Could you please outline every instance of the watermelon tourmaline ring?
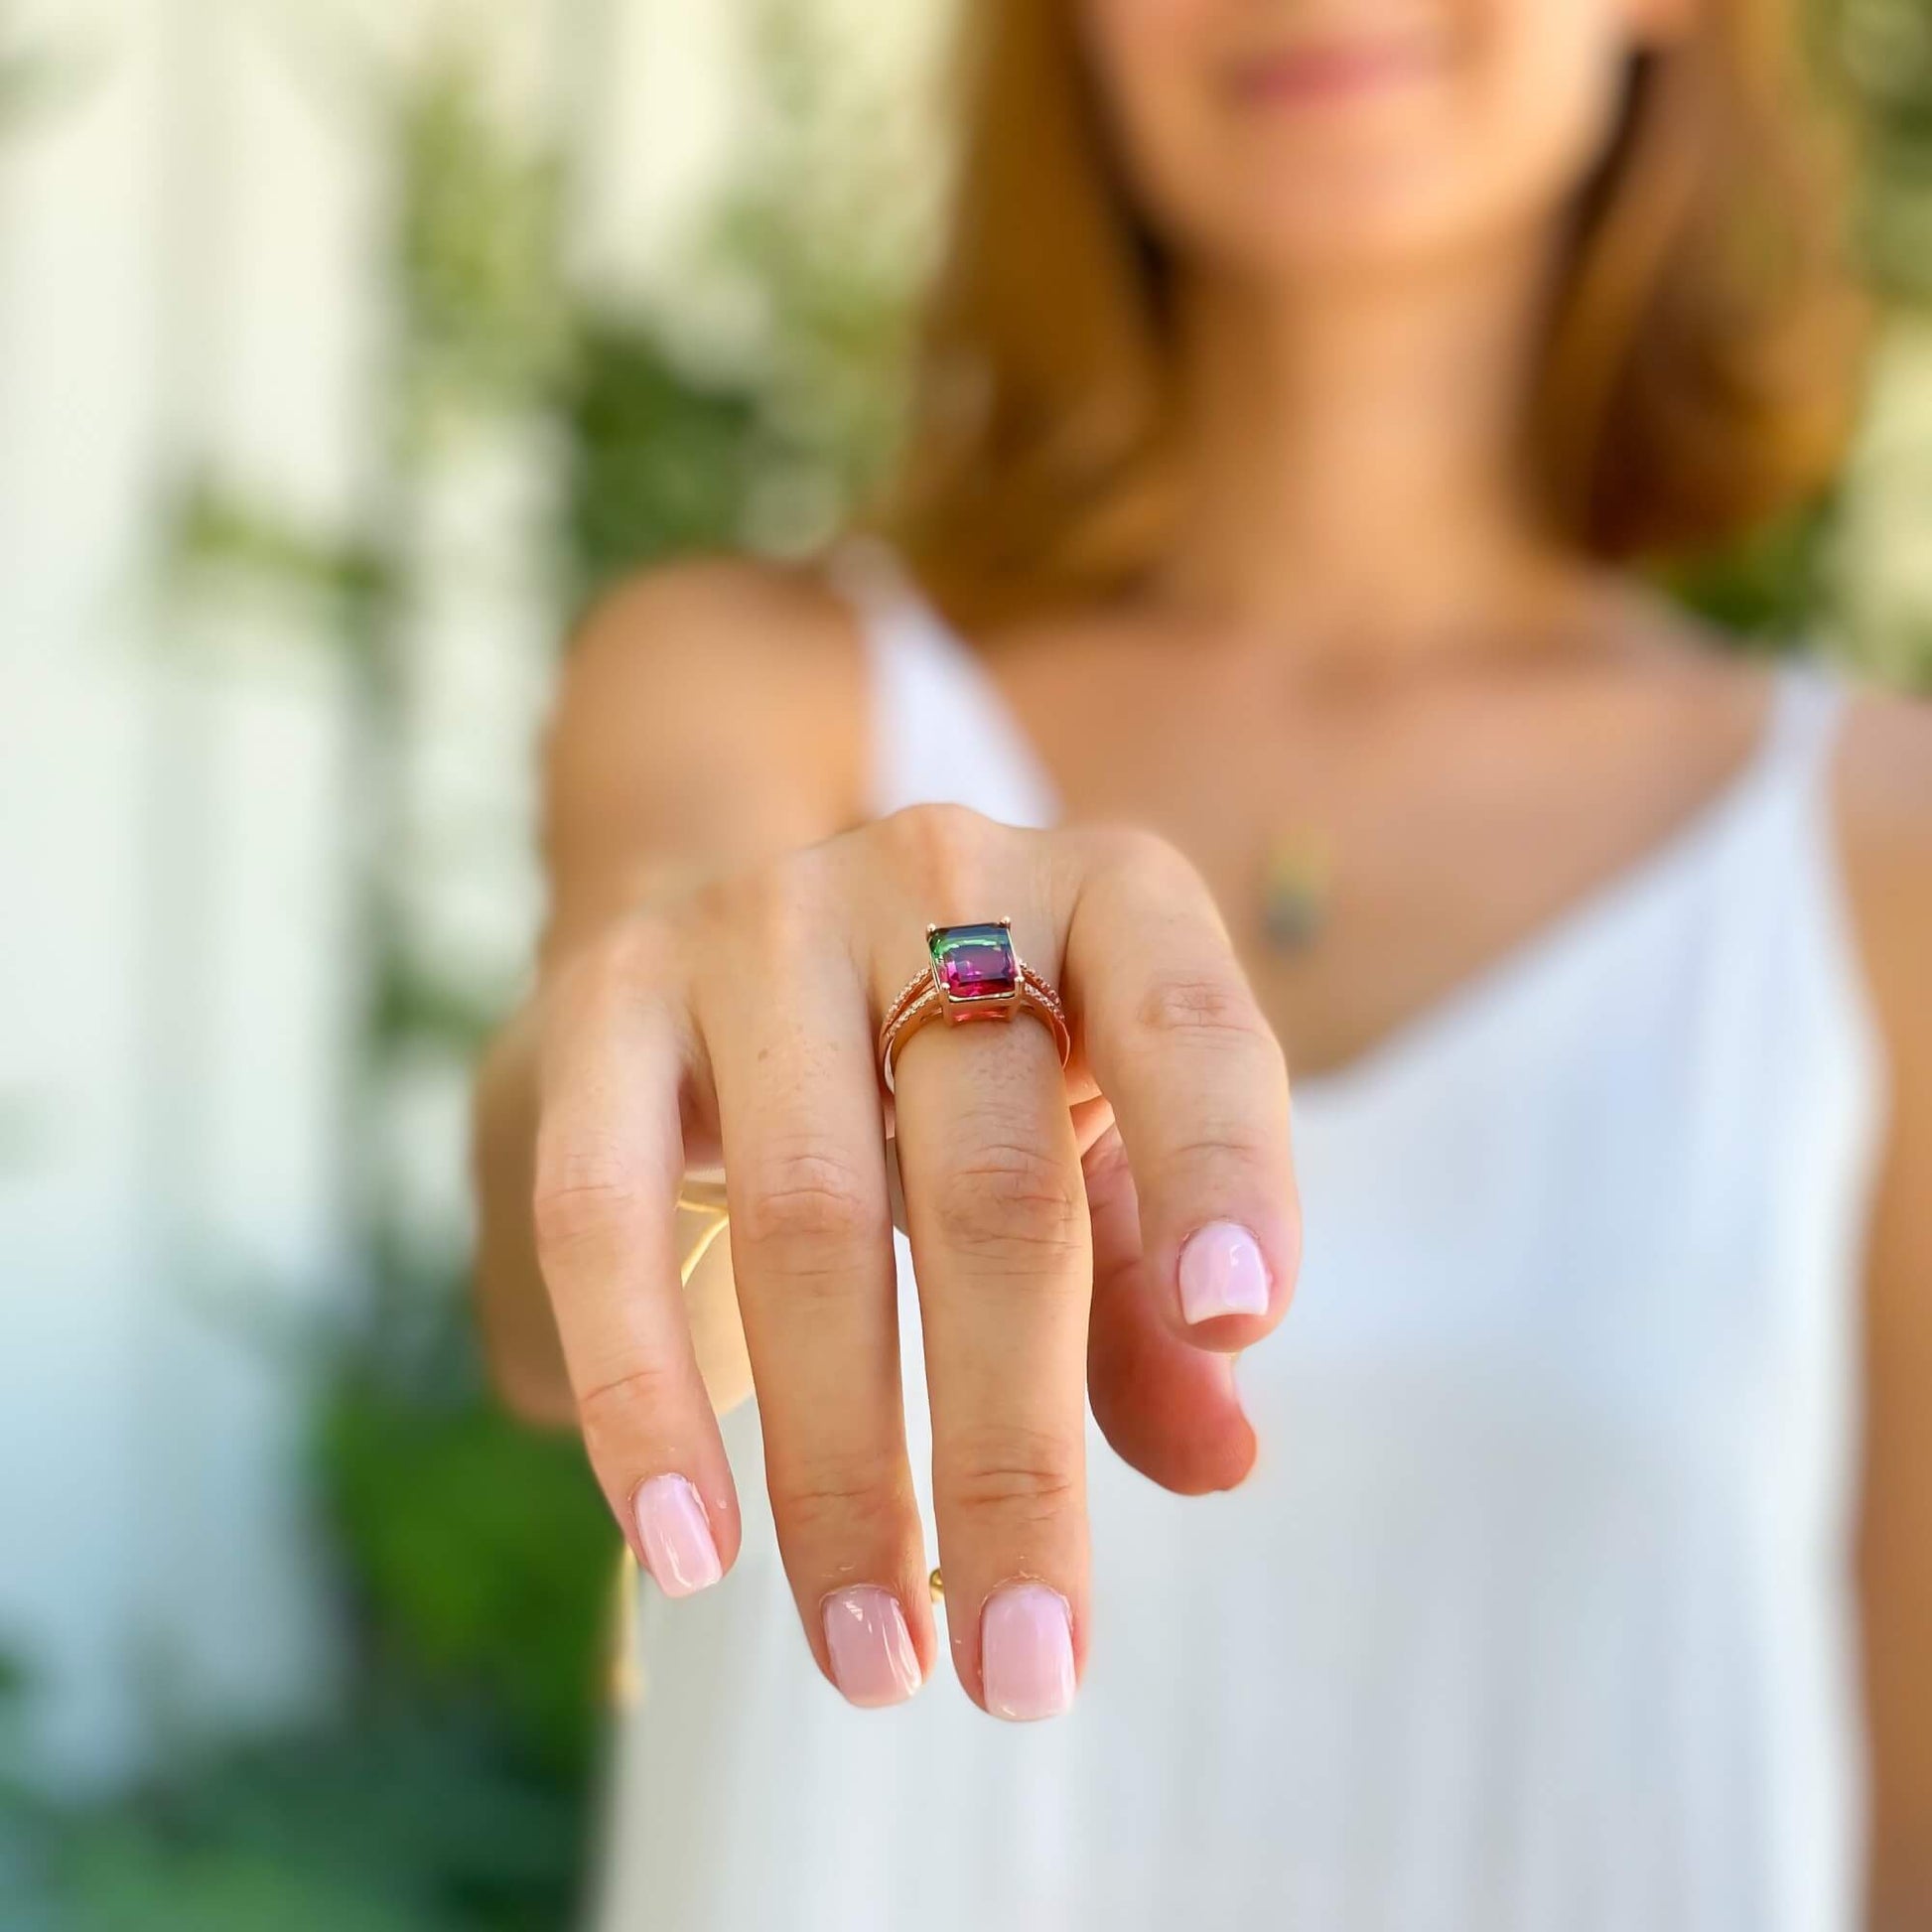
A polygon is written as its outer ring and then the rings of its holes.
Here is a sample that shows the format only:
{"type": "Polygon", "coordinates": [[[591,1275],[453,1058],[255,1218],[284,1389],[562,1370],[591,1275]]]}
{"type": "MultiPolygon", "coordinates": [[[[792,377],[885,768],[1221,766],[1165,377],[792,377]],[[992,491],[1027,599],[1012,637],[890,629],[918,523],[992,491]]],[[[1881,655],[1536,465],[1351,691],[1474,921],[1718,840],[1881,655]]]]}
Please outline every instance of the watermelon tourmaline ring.
{"type": "Polygon", "coordinates": [[[889,1094],[895,1090],[895,1061],[906,1038],[928,1022],[942,1018],[954,1024],[980,1020],[1006,1020],[1021,1012],[1031,1013],[1049,1029],[1062,1067],[1070,1053],[1070,1035],[1061,999],[1050,983],[1020,960],[1012,941],[1010,919],[993,922],[947,926],[927,925],[928,965],[908,982],[890,1006],[881,1030],[878,1050],[883,1081],[889,1094]]]}

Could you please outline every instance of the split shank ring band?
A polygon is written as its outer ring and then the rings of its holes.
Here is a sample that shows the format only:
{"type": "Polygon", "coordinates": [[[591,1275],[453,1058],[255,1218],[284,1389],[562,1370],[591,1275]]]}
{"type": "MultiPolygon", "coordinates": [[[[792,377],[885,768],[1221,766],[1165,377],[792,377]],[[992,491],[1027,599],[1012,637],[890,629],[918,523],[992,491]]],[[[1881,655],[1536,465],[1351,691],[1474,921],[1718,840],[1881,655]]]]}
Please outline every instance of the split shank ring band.
{"type": "Polygon", "coordinates": [[[1070,1055],[1070,1035],[1063,1006],[1053,985],[1020,960],[1012,942],[1010,919],[995,922],[925,928],[929,962],[896,997],[882,1025],[878,1047],[881,1075],[888,1094],[895,1089],[895,1062],[907,1037],[927,1023],[942,1018],[952,1024],[983,1020],[1008,1020],[1022,1011],[1033,1015],[1049,1029],[1062,1068],[1070,1055]]]}

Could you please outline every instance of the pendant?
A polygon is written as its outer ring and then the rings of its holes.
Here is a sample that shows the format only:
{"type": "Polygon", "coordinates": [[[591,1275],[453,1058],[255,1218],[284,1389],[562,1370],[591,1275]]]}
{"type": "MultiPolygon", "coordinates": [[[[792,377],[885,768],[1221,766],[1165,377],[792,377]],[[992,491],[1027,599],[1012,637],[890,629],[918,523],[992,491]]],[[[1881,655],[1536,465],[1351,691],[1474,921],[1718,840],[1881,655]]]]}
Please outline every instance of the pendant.
{"type": "Polygon", "coordinates": [[[1278,833],[1269,846],[1263,873],[1261,912],[1264,935],[1273,949],[1287,954],[1305,950],[1319,937],[1327,921],[1332,896],[1332,854],[1327,840],[1316,832],[1301,829],[1278,833]]]}

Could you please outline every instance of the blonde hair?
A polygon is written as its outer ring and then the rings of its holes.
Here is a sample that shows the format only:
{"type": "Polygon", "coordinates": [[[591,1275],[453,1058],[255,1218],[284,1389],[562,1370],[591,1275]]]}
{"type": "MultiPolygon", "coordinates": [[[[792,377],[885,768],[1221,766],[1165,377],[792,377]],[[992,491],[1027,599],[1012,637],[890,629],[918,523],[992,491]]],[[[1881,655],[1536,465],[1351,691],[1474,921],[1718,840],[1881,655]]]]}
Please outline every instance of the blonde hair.
{"type": "MultiPolygon", "coordinates": [[[[1798,85],[1793,31],[1779,0],[1706,0],[1682,45],[1635,57],[1619,130],[1575,211],[1566,276],[1535,388],[1531,453],[1551,516],[1580,550],[1611,560],[1689,551],[1735,535],[1819,489],[1838,466],[1852,416],[1863,311],[1841,262],[1837,171],[1798,85]]],[[[883,521],[927,590],[955,617],[974,622],[1110,596],[1131,585],[1158,556],[1175,507],[1172,353],[1160,254],[1121,182],[1067,0],[971,0],[959,165],[947,247],[922,316],[908,439],[883,521]]]]}

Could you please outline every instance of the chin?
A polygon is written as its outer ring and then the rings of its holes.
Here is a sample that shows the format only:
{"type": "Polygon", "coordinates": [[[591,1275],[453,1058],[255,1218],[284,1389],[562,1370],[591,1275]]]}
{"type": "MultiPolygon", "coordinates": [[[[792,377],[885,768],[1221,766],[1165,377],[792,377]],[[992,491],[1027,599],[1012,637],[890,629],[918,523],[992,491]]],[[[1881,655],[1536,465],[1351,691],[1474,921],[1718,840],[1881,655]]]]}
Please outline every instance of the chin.
{"type": "Polygon", "coordinates": [[[1196,226],[1184,244],[1186,251],[1246,280],[1297,281],[1323,275],[1401,272],[1468,249],[1491,227],[1449,202],[1434,186],[1403,170],[1382,174],[1353,174],[1298,183],[1260,198],[1250,188],[1245,207],[1225,204],[1216,221],[1196,226]]]}
{"type": "Polygon", "coordinates": [[[1558,117],[1507,147],[1486,148],[1474,139],[1430,138],[1283,143],[1267,154],[1223,155],[1171,203],[1167,227],[1177,253],[1248,279],[1297,279],[1349,272],[1387,274],[1469,258],[1551,231],[1596,157],[1604,115],[1558,117]]]}

